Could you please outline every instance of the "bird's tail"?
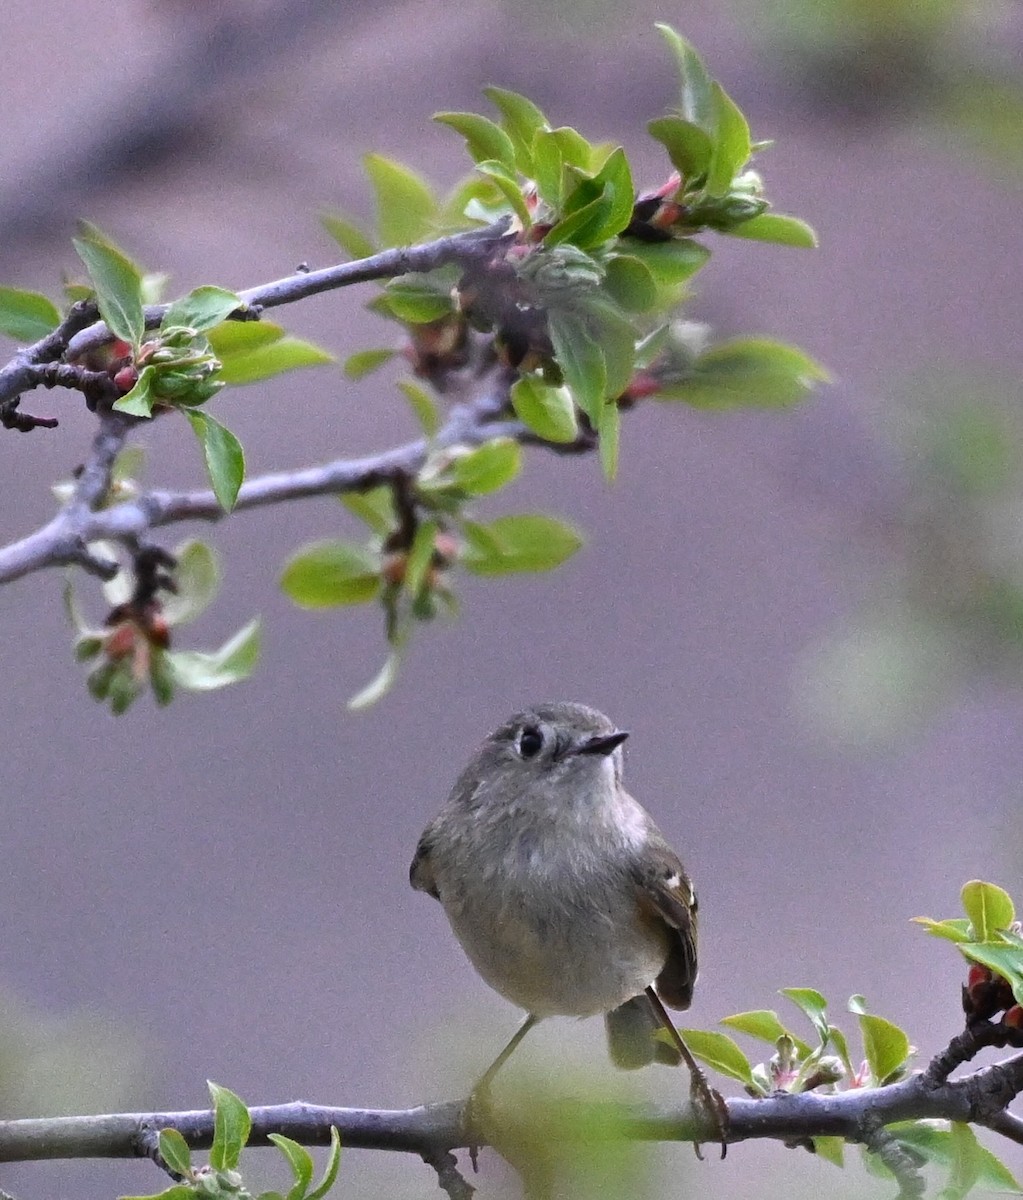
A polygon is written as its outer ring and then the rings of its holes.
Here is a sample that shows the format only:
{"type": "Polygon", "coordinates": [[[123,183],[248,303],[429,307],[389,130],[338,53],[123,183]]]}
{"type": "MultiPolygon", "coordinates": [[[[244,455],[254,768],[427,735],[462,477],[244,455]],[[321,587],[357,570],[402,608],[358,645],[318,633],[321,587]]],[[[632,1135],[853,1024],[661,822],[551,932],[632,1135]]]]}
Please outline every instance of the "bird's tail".
{"type": "Polygon", "coordinates": [[[614,1064],[621,1069],[636,1069],[654,1062],[675,1066],[680,1063],[681,1057],[676,1047],[658,1035],[661,1023],[646,995],[638,995],[619,1007],[607,1013],[605,1019],[610,1055],[614,1064]]]}

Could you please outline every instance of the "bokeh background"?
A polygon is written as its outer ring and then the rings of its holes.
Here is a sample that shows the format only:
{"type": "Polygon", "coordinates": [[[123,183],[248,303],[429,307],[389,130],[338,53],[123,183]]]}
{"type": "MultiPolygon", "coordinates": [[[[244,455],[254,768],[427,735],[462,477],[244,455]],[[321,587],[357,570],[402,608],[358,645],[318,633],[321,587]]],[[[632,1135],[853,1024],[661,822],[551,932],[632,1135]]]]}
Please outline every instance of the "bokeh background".
{"type": "MultiPolygon", "coordinates": [[[[578,523],[589,544],[551,576],[461,583],[462,618],[421,635],[391,696],[361,716],[343,707],[385,653],[376,610],[313,616],[292,609],[276,588],[280,564],[301,540],[355,532],[333,501],[243,514],[210,534],[224,558],[224,592],[188,641],[213,645],[258,612],[266,622],[264,662],[251,682],[157,712],[147,700],[117,720],[87,698],[53,572],[24,579],[0,593],[0,801],[3,815],[0,1070],[4,1115],[204,1105],[207,1076],[256,1103],[297,1099],[391,1108],[461,1094],[519,1019],[470,972],[436,905],[406,886],[410,852],[477,739],[514,709],[542,697],[583,699],[631,730],[627,778],[689,863],[701,893],[702,975],[690,1023],[707,1027],[737,1009],[785,1006],[777,987],[819,986],[840,1011],[853,991],[908,1029],[923,1059],[958,1028],[960,966],[953,952],[908,924],[913,915],[955,916],[961,882],[978,875],[1018,889],[1023,751],[1023,439],[1020,427],[1021,7],[992,0],[724,0],[662,5],[226,0],[222,4],[14,0],[0,14],[5,63],[0,169],[0,279],[57,294],[76,216],[91,219],[180,291],[207,281],[240,288],[338,257],[315,217],[326,205],[368,215],[359,157],[370,148],[403,159],[442,185],[466,170],[459,139],[429,123],[434,110],[483,108],[479,88],[491,82],[528,93],[557,121],[622,143],[655,185],[664,166],[643,125],[673,102],[674,70],[651,23],[664,18],[691,39],[773,148],[760,159],[773,200],[818,228],[818,253],[717,240],[690,313],[723,333],[762,333],[796,342],[828,366],[837,381],[797,412],[706,414],[652,403],[627,416],[620,481],[605,486],[595,462],[532,454],[524,478],[486,512],[541,508],[578,523]]],[[[223,396],[217,410],[245,442],[252,472],[387,447],[413,434],[408,414],[385,374],[354,386],[330,368],[223,396]]],[[[697,1166],[685,1146],[648,1151],[663,1195],[786,1197],[812,1188],[859,1195],[864,1179],[770,1143],[697,1166]]],[[[50,487],[82,459],[92,422],[66,395],[37,395],[32,410],[60,414],[60,430],[1,439],[4,541],[31,531],[53,511],[50,487]]],[[[158,1190],[161,1178],[144,1162],[4,1167],[0,1185],[23,1200],[158,1190]]],[[[611,1090],[599,1024],[557,1022],[535,1033],[517,1069],[556,1089],[584,1070],[611,1090]]],[[[387,337],[354,289],[302,303],[283,314],[290,329],[344,354],[387,337]]],[[[342,1195],[434,1196],[435,1177],[416,1160],[351,1151],[342,1166],[342,1195]]],[[[149,439],[149,480],[183,486],[201,482],[197,449],[184,423],[169,422],[149,439]]],[[[685,1087],[678,1075],[651,1070],[628,1082],[642,1096],[669,1098],[685,1087]]],[[[516,1181],[493,1155],[483,1155],[484,1194],[515,1195],[516,1181]]],[[[281,1184],[281,1167],[259,1152],[254,1182],[281,1184]]],[[[78,589],[97,614],[101,603],[88,579],[78,589]]]]}

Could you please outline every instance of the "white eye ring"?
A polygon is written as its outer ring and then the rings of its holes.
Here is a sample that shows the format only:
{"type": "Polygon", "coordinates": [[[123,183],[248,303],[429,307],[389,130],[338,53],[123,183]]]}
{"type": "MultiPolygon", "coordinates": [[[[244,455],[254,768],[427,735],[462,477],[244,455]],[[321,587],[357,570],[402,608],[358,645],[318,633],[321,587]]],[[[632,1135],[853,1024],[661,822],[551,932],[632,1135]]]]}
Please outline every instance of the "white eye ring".
{"type": "Polygon", "coordinates": [[[520,730],[516,743],[516,747],[521,758],[528,760],[536,757],[543,749],[545,740],[541,728],[535,725],[527,725],[520,730]]]}

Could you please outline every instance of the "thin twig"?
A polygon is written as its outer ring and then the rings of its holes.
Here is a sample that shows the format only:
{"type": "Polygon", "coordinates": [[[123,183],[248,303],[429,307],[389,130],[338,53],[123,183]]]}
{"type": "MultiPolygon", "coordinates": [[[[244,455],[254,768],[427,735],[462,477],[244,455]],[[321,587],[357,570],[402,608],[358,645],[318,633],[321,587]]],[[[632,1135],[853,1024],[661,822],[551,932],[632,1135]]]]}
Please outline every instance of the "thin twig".
{"type": "Polygon", "coordinates": [[[436,1171],[440,1188],[453,1200],[470,1200],[476,1191],[459,1172],[455,1155],[450,1150],[431,1150],[422,1153],[423,1160],[436,1171]]]}

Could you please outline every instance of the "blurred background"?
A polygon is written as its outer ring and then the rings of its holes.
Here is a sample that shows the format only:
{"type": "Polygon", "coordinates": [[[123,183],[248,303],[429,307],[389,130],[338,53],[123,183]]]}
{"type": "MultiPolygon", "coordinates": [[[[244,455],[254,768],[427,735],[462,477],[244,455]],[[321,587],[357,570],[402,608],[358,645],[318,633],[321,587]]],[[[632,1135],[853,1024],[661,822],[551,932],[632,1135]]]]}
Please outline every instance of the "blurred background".
{"type": "MultiPolygon", "coordinates": [[[[519,1019],[471,973],[436,904],[407,888],[407,866],[418,836],[481,735],[518,707],[546,697],[587,701],[630,730],[627,780],[686,858],[701,895],[701,981],[688,1023],[706,1028],[739,1009],[785,1007],[779,986],[818,986],[841,1014],[851,992],[908,1029],[923,1061],[960,1027],[958,955],[908,924],[913,915],[957,916],[960,883],[978,875],[1020,892],[1023,695],[1023,431],[1019,212],[1023,157],[1023,9],[997,0],[703,0],[674,4],[225,0],[221,4],[41,1],[4,6],[5,96],[0,143],[0,280],[57,295],[77,216],[91,219],[180,292],[207,281],[241,288],[339,257],[316,217],[327,206],[369,215],[359,157],[370,148],[403,160],[444,186],[467,170],[460,139],[429,123],[436,109],[486,109],[479,88],[491,82],[529,94],[558,123],[625,144],[645,186],[661,182],[664,160],[643,126],[675,101],[675,72],[651,23],[666,19],[690,39],[773,148],[757,159],[777,208],[809,219],[821,236],[817,253],[718,239],[689,313],[723,335],[761,333],[795,342],[826,365],[837,381],[796,412],[708,414],[650,403],[626,417],[619,482],[605,486],[595,461],[531,454],[523,479],[484,511],[549,510],[586,530],[585,550],[551,576],[461,581],[462,618],[423,631],[391,696],[360,716],[343,707],[385,656],[378,611],[297,612],[276,588],[280,565],[302,540],[359,534],[337,503],[325,500],[244,514],[208,534],[224,557],[224,591],[187,642],[211,646],[258,612],[265,622],[264,662],[251,682],[156,712],[148,699],[117,720],[87,697],[54,572],[25,579],[0,592],[4,938],[0,944],[0,1094],[4,1115],[205,1106],[208,1076],[257,1104],[292,1099],[394,1108],[463,1094],[519,1019]]],[[[356,385],[322,368],[223,396],[214,409],[244,441],[251,473],[388,447],[414,433],[386,372],[356,385]]],[[[696,1163],[686,1146],[642,1150],[663,1195],[784,1197],[827,1186],[838,1197],[886,1186],[773,1144],[736,1146],[725,1162],[696,1163]]],[[[60,430],[1,438],[5,542],[35,529],[54,509],[50,490],[85,454],[93,422],[68,396],[38,393],[30,410],[60,415],[60,430]]],[[[510,1073],[543,1088],[624,1087],[605,1062],[600,1023],[555,1021],[533,1034],[510,1073]]],[[[157,1191],[164,1182],[147,1163],[73,1163],[2,1168],[0,1185],[22,1199],[157,1191]]],[[[342,357],[394,333],[361,308],[372,293],[352,289],[291,306],[280,319],[342,357]]],[[[435,1175],[415,1159],[350,1151],[338,1195],[436,1196],[435,1175]]],[[[199,454],[182,421],[152,429],[147,480],[158,485],[200,485],[199,454]]],[[[626,1080],[632,1095],[668,1100],[686,1091],[680,1075],[652,1070],[626,1080]]],[[[517,1182],[493,1153],[483,1152],[482,1194],[516,1195],[517,1182]]],[[[281,1186],[284,1164],[257,1152],[253,1184],[281,1186]]],[[[78,580],[83,605],[102,611],[92,580],[78,580]]]]}

